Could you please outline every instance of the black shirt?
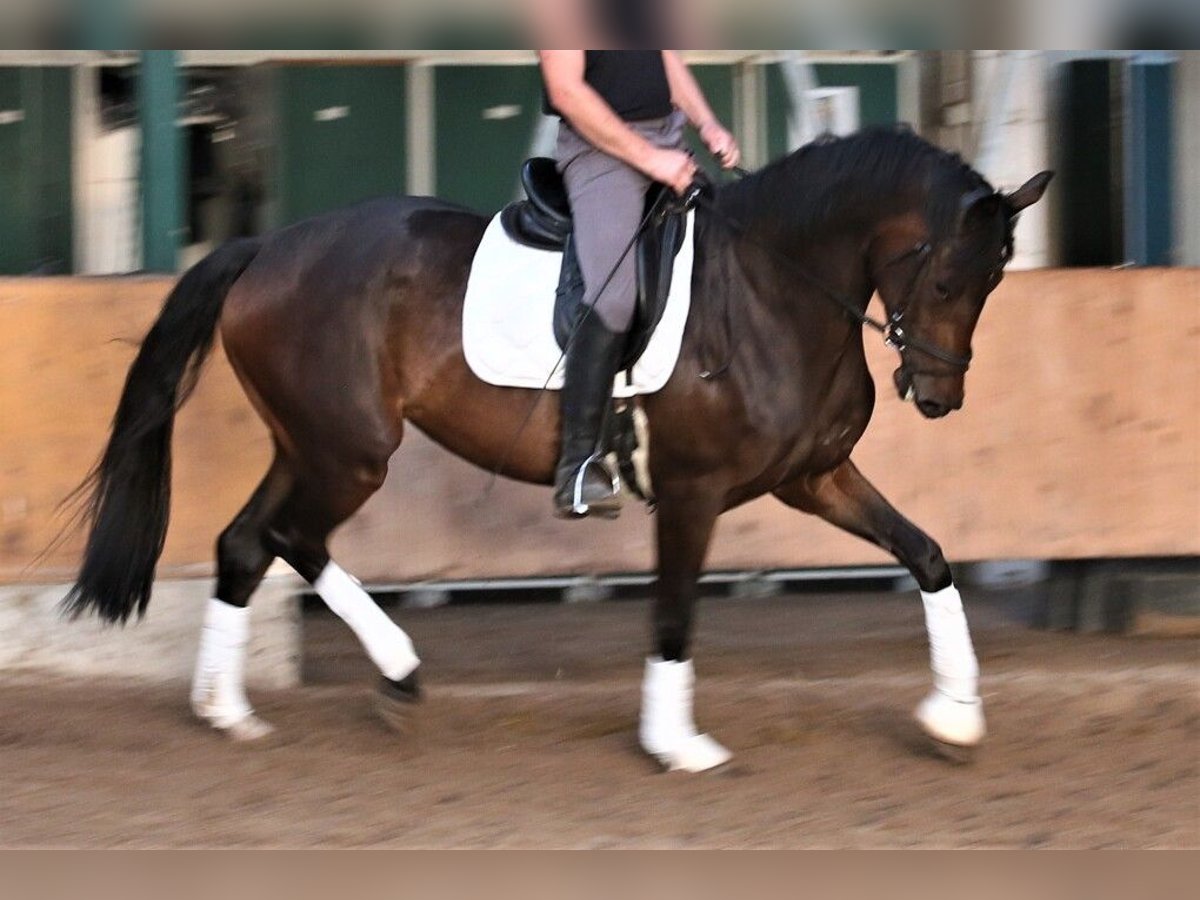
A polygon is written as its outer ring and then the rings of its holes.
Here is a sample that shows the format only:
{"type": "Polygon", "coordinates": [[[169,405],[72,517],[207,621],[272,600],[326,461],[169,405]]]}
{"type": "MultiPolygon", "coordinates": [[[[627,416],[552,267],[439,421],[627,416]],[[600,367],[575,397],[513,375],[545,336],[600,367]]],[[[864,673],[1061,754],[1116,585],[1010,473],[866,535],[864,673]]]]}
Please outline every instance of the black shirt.
{"type": "MultiPolygon", "coordinates": [[[[671,95],[662,50],[614,50],[608,51],[586,50],[584,79],[613,109],[625,121],[636,121],[666,117],[673,111],[671,95]]],[[[544,110],[548,115],[562,115],[550,105],[547,97],[544,101],[544,110]]]]}

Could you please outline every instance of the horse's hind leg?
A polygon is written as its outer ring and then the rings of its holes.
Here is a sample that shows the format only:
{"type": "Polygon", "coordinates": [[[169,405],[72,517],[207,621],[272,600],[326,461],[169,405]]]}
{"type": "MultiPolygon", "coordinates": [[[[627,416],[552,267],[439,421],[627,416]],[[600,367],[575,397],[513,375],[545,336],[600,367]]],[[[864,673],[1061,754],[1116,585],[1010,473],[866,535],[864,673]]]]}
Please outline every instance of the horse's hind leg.
{"type": "Polygon", "coordinates": [[[940,546],[893,508],[848,460],[838,468],[824,475],[802,478],[775,491],[777,497],[790,506],[815,515],[890,552],[910,570],[922,591],[935,689],[916,710],[917,721],[934,740],[953,747],[971,748],[983,740],[986,730],[978,688],[978,666],[961,600],[940,546]]]}
{"type": "Polygon", "coordinates": [[[292,486],[292,476],[283,460],[277,455],[269,471],[244,508],[220,536],[217,543],[217,584],[214,598],[207,605],[191,693],[191,705],[196,716],[237,740],[253,740],[266,736],[272,729],[254,715],[244,690],[244,659],[249,636],[249,601],[275,557],[267,539],[267,526],[288,496],[292,486]]]}
{"type": "Polygon", "coordinates": [[[347,623],[383,676],[381,710],[390,723],[397,726],[401,711],[419,699],[418,670],[420,662],[409,636],[386,615],[357,581],[332,560],[326,545],[330,534],[356,511],[382,484],[387,472],[387,455],[383,455],[372,464],[326,466],[320,478],[310,476],[300,481],[272,523],[271,534],[279,554],[309,583],[330,609],[347,623]]]}

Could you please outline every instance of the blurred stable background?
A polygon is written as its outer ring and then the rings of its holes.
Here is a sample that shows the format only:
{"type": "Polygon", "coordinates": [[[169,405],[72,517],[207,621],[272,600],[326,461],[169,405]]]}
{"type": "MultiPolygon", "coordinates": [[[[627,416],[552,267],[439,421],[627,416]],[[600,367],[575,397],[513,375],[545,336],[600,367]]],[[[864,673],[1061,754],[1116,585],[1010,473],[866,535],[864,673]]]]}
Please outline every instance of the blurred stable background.
{"type": "MultiPolygon", "coordinates": [[[[0,51],[0,274],[92,275],[175,271],[230,236],[253,234],[362,199],[386,193],[434,194],[489,212],[514,197],[520,160],[552,147],[553,130],[540,114],[540,76],[527,51],[0,51]]],[[[1197,149],[1200,66],[1195,52],[999,51],[874,52],[718,51],[690,55],[715,111],[737,131],[751,167],[765,163],[823,132],[846,133],[863,126],[904,122],[943,146],[958,151],[996,184],[1016,184],[1038,166],[1055,168],[1060,176],[1050,202],[1025,215],[1016,267],[1198,264],[1200,260],[1200,154],[1197,149]]]]}
{"type": "MultiPolygon", "coordinates": [[[[752,168],[821,135],[901,122],[964,157],[999,187],[1014,187],[1042,168],[1058,170],[1048,199],[1024,214],[1010,275],[983,315],[965,411],[941,423],[922,423],[889,389],[894,357],[867,336],[880,395],[878,413],[855,458],[899,507],[932,533],[974,581],[1030,590],[1035,623],[1087,630],[1135,630],[1188,622],[1200,606],[1195,560],[1200,552],[1200,353],[1200,221],[1200,53],[1193,51],[712,51],[688,57],[715,110],[737,133],[752,168]],[[882,462],[899,443],[913,464],[900,472],[882,462]]],[[[555,125],[540,114],[540,75],[529,51],[59,51],[0,51],[0,276],[0,449],[0,618],[9,634],[38,634],[72,572],[80,547],[74,538],[34,563],[61,524],[54,511],[99,453],[133,350],[180,271],[228,238],[259,233],[381,193],[435,194],[492,213],[516,195],[519,163],[552,150],[555,125]]],[[[487,479],[413,434],[397,456],[388,485],[341,534],[336,549],[346,568],[385,592],[432,604],[477,589],[544,589],[586,598],[644,584],[651,565],[648,517],[631,507],[618,525],[554,523],[545,491],[505,483],[486,495],[487,479]]],[[[183,640],[194,641],[195,598],[207,596],[213,542],[256,484],[269,458],[265,433],[220,357],[176,428],[176,504],[160,576],[189,612],[183,640]]],[[[724,518],[710,562],[714,582],[754,593],[814,579],[906,585],[890,561],[873,549],[767,500],[724,518]]],[[[34,640],[0,643],[0,663],[39,663],[34,640]]],[[[281,573],[279,591],[292,598],[300,588],[281,573]]]]}

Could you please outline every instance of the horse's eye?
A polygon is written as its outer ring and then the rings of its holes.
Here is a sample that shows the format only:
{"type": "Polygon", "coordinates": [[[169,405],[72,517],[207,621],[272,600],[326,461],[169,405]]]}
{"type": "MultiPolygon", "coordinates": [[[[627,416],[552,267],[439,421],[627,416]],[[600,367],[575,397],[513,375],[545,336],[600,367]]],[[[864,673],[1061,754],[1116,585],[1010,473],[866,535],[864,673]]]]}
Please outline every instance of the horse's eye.
{"type": "Polygon", "coordinates": [[[934,285],[935,294],[938,299],[943,301],[948,299],[950,295],[950,289],[943,283],[939,282],[934,285]]]}

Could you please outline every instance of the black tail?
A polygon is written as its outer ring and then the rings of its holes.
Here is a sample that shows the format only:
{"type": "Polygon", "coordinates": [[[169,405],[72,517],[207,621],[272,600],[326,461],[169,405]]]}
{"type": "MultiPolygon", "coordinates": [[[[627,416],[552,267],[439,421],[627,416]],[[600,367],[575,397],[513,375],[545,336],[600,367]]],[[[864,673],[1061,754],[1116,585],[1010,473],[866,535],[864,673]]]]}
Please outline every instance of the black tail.
{"type": "Polygon", "coordinates": [[[175,415],[195,387],[203,363],[210,352],[226,295],[260,250],[258,240],[241,240],[224,245],[182,276],[142,344],[128,375],[112,425],[112,435],[102,457],[76,493],[87,495],[83,513],[91,524],[79,578],[63,602],[64,612],[75,618],[93,609],[104,621],[124,623],[135,612],[142,617],[149,601],[156,566],[163,549],[168,524],[171,486],[171,441],[175,415]]]}

